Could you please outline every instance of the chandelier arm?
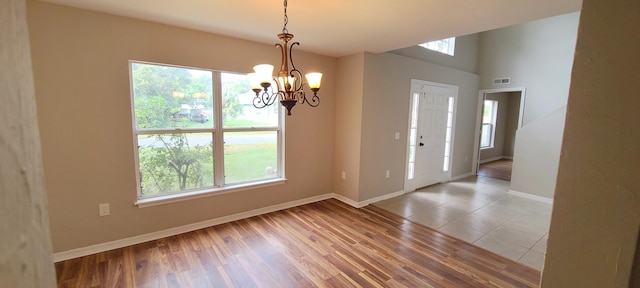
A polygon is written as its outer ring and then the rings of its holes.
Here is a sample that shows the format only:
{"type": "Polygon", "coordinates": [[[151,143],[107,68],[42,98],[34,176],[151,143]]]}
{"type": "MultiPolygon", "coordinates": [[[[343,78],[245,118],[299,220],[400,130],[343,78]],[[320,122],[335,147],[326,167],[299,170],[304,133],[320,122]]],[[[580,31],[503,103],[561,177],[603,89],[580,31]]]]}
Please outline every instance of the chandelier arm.
{"type": "MultiPolygon", "coordinates": [[[[275,44],[276,47],[280,48],[282,60],[280,68],[277,73],[276,78],[276,79],[284,75],[281,75],[282,71],[286,71],[284,72],[287,73],[288,67],[287,56],[286,52],[287,52],[286,46],[287,44],[286,40],[283,40],[284,45],[279,43],[275,44]]],[[[278,90],[281,90],[279,85],[278,84],[278,90]]],[[[279,84],[278,81],[275,83],[279,84]]]]}
{"type": "Polygon", "coordinates": [[[278,94],[275,94],[267,88],[264,88],[264,90],[256,92],[256,97],[254,97],[253,102],[254,107],[260,109],[273,104],[278,94]]]}
{"type": "Polygon", "coordinates": [[[307,98],[304,92],[302,90],[300,102],[302,104],[306,102],[309,106],[313,107],[317,107],[319,104],[319,98],[317,95],[317,91],[314,90],[313,92],[313,96],[309,98],[307,98]]]}
{"type": "Polygon", "coordinates": [[[304,79],[302,73],[298,70],[294,68],[289,72],[289,76],[293,77],[295,80],[294,86],[292,87],[292,91],[299,92],[299,91],[303,91],[304,79]]]}
{"type": "Polygon", "coordinates": [[[289,50],[289,56],[288,54],[290,65],[291,63],[292,71],[294,70],[301,74],[296,68],[294,64],[292,55],[293,49],[294,46],[297,45],[299,46],[301,44],[298,42],[293,42],[290,47],[289,50]]]}

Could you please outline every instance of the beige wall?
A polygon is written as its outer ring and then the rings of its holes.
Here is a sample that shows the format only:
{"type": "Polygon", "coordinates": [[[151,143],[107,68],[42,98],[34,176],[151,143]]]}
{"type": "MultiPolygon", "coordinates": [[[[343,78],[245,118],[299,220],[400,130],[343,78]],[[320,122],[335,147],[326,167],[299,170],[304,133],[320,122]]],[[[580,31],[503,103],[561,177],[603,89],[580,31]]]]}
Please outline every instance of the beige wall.
{"type": "Polygon", "coordinates": [[[515,140],[516,132],[518,129],[520,112],[521,96],[521,92],[511,92],[509,99],[509,105],[506,123],[504,145],[503,156],[512,158],[514,156],[515,140]]]}
{"type": "Polygon", "coordinates": [[[0,72],[0,93],[2,100],[0,107],[0,278],[1,287],[17,287],[34,288],[55,286],[55,273],[51,253],[52,249],[47,211],[47,199],[44,184],[44,178],[36,112],[36,108],[27,25],[25,0],[8,0],[0,4],[0,72]]]}
{"type": "Polygon", "coordinates": [[[456,37],[455,49],[454,56],[452,56],[437,52],[418,46],[413,46],[401,49],[390,51],[391,53],[445,66],[472,73],[478,73],[477,66],[478,48],[479,34],[473,34],[456,37]]]}
{"type": "Polygon", "coordinates": [[[334,192],[346,197],[357,202],[360,185],[361,138],[364,70],[364,53],[356,54],[339,58],[337,64],[337,75],[336,80],[337,91],[340,91],[340,100],[336,103],[334,135],[334,168],[333,174],[334,192]],[[346,172],[345,179],[342,179],[342,171],[346,172]]]}
{"type": "Polygon", "coordinates": [[[372,54],[365,53],[365,65],[362,128],[361,163],[359,201],[365,200],[404,190],[409,107],[411,79],[416,79],[459,86],[456,121],[451,170],[453,177],[471,172],[471,156],[473,149],[474,127],[477,103],[478,75],[389,53],[372,54]],[[394,132],[400,132],[400,140],[394,140],[394,132]],[[385,170],[390,170],[390,178],[385,177],[385,170]]]}
{"type": "Polygon", "coordinates": [[[636,0],[617,1],[612,5],[610,1],[584,0],[567,108],[566,121],[559,165],[555,197],[545,265],[542,277],[542,287],[639,287],[629,285],[629,279],[639,277],[632,274],[632,266],[638,239],[640,224],[640,123],[638,116],[640,82],[638,78],[640,35],[640,2],[636,0]]]}
{"type": "Polygon", "coordinates": [[[545,130],[540,123],[544,123],[553,129],[562,128],[564,115],[556,116],[553,112],[562,111],[567,99],[578,24],[579,12],[576,12],[481,33],[479,43],[478,66],[480,76],[480,89],[487,89],[526,87],[526,92],[523,119],[523,128],[533,123],[536,127],[517,130],[511,186],[511,190],[547,197],[552,197],[562,136],[562,130],[557,133],[545,130]],[[496,86],[492,84],[493,79],[499,77],[511,77],[511,84],[496,86]],[[520,137],[532,142],[522,143],[520,137]],[[535,182],[530,177],[535,176],[535,182]]]}
{"type": "Polygon", "coordinates": [[[332,192],[333,155],[335,86],[336,59],[297,51],[296,63],[302,71],[314,70],[324,72],[320,107],[296,106],[292,116],[286,118],[286,173],[288,180],[284,185],[248,190],[148,208],[139,208],[133,205],[136,197],[128,63],[130,59],[248,73],[256,63],[279,63],[279,52],[272,46],[137,20],[34,1],[28,1],[28,12],[37,103],[47,189],[50,201],[50,216],[53,250],[59,252],[134,236],[332,192]],[[111,216],[98,217],[98,203],[111,203],[111,216]]]}

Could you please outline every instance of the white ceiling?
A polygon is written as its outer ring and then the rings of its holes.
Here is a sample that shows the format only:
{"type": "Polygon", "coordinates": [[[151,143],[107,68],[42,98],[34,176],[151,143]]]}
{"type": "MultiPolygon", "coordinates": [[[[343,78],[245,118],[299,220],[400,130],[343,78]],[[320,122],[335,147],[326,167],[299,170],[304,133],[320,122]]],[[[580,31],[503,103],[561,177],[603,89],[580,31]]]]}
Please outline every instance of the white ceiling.
{"type": "MultiPolygon", "coordinates": [[[[581,0],[288,0],[289,30],[301,44],[300,50],[336,57],[364,51],[371,52],[381,52],[403,48],[432,40],[474,33],[581,10],[581,0]]],[[[162,23],[270,44],[279,42],[276,35],[281,32],[283,24],[283,0],[277,0],[75,0],[42,0],[49,2],[162,23]]]]}

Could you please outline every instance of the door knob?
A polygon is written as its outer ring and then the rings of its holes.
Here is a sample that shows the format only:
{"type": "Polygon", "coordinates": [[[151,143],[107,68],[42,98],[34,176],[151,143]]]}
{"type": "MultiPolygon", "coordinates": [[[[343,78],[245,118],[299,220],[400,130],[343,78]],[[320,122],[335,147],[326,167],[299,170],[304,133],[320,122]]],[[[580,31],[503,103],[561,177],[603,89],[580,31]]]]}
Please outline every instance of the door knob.
{"type": "Polygon", "coordinates": [[[420,146],[424,146],[424,143],[420,142],[419,145],[420,146]]]}

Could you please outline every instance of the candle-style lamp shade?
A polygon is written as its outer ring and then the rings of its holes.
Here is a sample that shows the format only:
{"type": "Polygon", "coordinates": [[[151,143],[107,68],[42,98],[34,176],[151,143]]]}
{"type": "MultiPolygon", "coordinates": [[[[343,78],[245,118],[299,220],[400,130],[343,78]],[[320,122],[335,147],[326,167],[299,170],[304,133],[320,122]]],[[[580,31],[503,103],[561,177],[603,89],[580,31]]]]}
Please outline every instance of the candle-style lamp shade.
{"type": "Polygon", "coordinates": [[[317,90],[319,90],[321,83],[322,73],[319,73],[315,72],[313,73],[309,73],[305,75],[309,88],[315,92],[317,92],[317,90]]]}
{"type": "Polygon", "coordinates": [[[269,64],[260,64],[253,67],[253,68],[260,82],[260,84],[267,83],[271,83],[273,76],[273,70],[274,66],[269,64]]]}

